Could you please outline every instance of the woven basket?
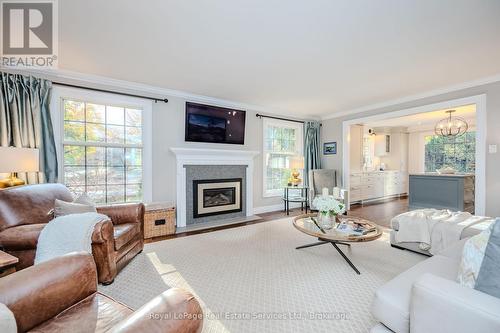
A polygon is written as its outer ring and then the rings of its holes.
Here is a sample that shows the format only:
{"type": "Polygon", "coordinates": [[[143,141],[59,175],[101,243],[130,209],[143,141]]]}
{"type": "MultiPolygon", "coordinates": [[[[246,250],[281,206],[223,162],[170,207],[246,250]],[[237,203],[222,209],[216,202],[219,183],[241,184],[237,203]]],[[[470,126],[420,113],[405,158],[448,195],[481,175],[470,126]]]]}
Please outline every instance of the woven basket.
{"type": "Polygon", "coordinates": [[[150,206],[146,206],[146,209],[144,219],[144,237],[145,239],[173,234],[175,233],[176,227],[175,211],[175,207],[158,207],[158,205],[152,205],[150,206]]]}

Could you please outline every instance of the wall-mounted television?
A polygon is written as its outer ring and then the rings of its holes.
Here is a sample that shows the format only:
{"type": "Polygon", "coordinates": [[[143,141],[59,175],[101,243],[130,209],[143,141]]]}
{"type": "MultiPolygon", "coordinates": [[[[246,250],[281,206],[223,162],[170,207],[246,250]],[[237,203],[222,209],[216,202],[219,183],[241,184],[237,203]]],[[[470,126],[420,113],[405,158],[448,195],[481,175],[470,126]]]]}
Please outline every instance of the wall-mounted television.
{"type": "Polygon", "coordinates": [[[185,131],[185,141],[198,142],[237,144],[244,145],[245,129],[245,124],[246,112],[244,111],[220,107],[206,105],[190,102],[186,102],[185,131]]]}

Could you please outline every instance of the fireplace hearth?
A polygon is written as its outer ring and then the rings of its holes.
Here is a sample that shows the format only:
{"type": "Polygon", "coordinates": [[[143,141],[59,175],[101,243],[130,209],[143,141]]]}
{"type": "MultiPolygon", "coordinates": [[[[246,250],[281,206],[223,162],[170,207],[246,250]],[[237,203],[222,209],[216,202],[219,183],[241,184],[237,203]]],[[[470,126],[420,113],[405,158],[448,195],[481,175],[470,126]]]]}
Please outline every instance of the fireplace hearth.
{"type": "Polygon", "coordinates": [[[232,179],[220,179],[198,180],[193,180],[193,217],[196,218],[207,216],[226,214],[242,211],[242,193],[241,189],[242,185],[242,178],[234,178],[232,179]]]}

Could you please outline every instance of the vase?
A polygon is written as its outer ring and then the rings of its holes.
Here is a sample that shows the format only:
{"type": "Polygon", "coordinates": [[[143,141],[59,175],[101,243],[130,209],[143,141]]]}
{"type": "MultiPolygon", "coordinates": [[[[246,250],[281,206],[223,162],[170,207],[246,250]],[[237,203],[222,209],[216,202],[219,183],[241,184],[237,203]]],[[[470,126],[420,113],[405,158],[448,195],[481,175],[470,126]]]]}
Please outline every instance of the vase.
{"type": "Polygon", "coordinates": [[[336,216],[337,215],[332,215],[328,213],[325,214],[321,212],[318,212],[318,217],[319,223],[322,228],[326,230],[329,230],[333,228],[335,224],[336,216]]]}

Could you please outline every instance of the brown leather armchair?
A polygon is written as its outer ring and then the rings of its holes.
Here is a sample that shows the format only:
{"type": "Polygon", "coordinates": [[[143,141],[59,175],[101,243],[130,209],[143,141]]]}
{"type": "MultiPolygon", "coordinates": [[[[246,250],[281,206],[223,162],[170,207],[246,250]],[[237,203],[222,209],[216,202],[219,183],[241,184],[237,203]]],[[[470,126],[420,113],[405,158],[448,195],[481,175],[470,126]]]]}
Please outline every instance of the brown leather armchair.
{"type": "Polygon", "coordinates": [[[4,304],[13,312],[19,332],[173,332],[200,332],[202,328],[203,314],[200,305],[193,295],[180,289],[169,289],[143,306],[135,312],[125,305],[115,301],[97,291],[97,280],[95,263],[90,255],[82,252],[78,253],[74,252],[25,269],[0,279],[0,303],[4,304]]]}
{"type": "MultiPolygon", "coordinates": [[[[0,247],[5,251],[18,258],[19,262],[16,268],[20,270],[33,265],[34,261],[38,238],[42,229],[53,217],[53,211],[55,199],[71,202],[73,198],[68,189],[63,184],[38,184],[11,188],[0,191],[0,247]]],[[[117,273],[136,255],[143,250],[143,236],[144,204],[124,204],[113,206],[99,207],[98,212],[107,215],[111,220],[101,222],[96,225],[92,237],[92,253],[96,262],[99,282],[106,284],[112,283],[117,273]]]]}

